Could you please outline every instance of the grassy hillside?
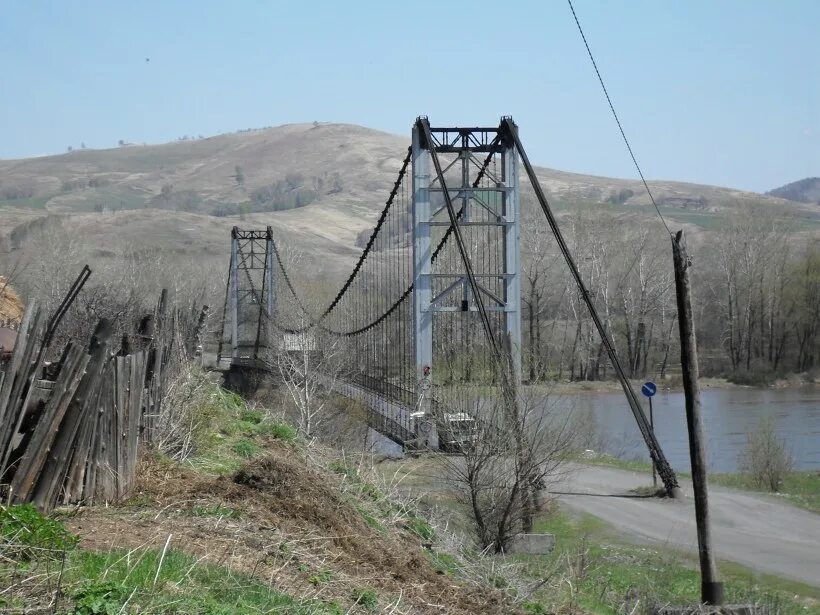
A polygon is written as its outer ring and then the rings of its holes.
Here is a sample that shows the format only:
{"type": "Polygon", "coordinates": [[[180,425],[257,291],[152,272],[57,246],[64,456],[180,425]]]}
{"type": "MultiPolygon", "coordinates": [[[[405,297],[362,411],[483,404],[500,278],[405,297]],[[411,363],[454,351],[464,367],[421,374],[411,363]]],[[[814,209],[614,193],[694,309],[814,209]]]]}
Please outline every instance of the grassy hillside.
{"type": "MultiPolygon", "coordinates": [[[[130,145],[108,150],[77,150],[61,155],[22,160],[0,161],[0,203],[59,212],[91,210],[95,208],[128,209],[154,205],[207,213],[220,204],[228,206],[250,201],[254,191],[285,181],[290,189],[302,187],[316,191],[315,201],[352,204],[357,198],[364,198],[362,205],[376,206],[392,179],[409,142],[409,135],[393,135],[353,125],[316,123],[291,125],[156,145],[130,145]],[[184,200],[170,198],[180,193],[192,198],[184,200]]],[[[538,173],[547,191],[556,198],[569,201],[578,200],[636,205],[648,202],[639,182],[583,175],[541,168],[538,173]]],[[[759,195],[731,189],[668,181],[652,181],[658,203],[684,210],[715,211],[743,201],[777,201],[759,195]]],[[[524,135],[527,143],[537,139],[537,135],[524,135]]]]}
{"type": "MultiPolygon", "coordinates": [[[[235,224],[261,226],[271,224],[306,251],[327,256],[341,268],[356,254],[355,237],[372,225],[394,179],[409,141],[409,135],[392,135],[353,125],[316,123],[291,125],[156,145],[129,145],[107,150],[78,150],[61,155],[21,160],[0,161],[0,236],[8,236],[27,222],[46,216],[67,216],[74,234],[93,246],[111,242],[114,229],[117,243],[130,241],[173,253],[227,253],[227,230],[235,224]]],[[[663,211],[676,225],[709,230],[717,213],[754,203],[766,205],[785,215],[796,216],[803,230],[819,228],[820,214],[813,206],[731,189],[668,181],[651,181],[652,189],[663,211]]],[[[639,182],[582,175],[542,168],[537,172],[551,200],[559,211],[590,203],[604,203],[614,211],[644,219],[655,214],[639,182]]],[[[524,208],[534,207],[531,191],[524,188],[524,208]]],[[[524,134],[525,143],[538,139],[538,135],[524,134]]]]}
{"type": "Polygon", "coordinates": [[[278,613],[296,615],[334,615],[382,612],[430,614],[484,615],[524,613],[520,599],[490,580],[503,578],[493,562],[450,551],[430,524],[415,512],[409,499],[396,498],[397,483],[381,479],[367,462],[370,457],[345,458],[341,452],[307,444],[274,413],[223,390],[197,371],[190,415],[201,422],[193,435],[193,454],[182,461],[149,451],[138,467],[139,484],[130,497],[114,506],[87,506],[57,511],[55,518],[43,518],[29,505],[0,507],[0,611],[70,613],[76,615],[128,613],[278,613]]]}

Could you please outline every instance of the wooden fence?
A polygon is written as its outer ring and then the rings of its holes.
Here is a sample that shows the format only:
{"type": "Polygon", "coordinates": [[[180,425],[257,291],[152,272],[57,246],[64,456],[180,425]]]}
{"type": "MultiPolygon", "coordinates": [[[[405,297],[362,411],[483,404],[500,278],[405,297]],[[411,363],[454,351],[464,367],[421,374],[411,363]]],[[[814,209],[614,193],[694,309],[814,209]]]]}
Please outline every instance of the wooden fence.
{"type": "Polygon", "coordinates": [[[131,342],[114,340],[111,323],[101,319],[86,348],[70,342],[64,349],[58,361],[47,363],[44,358],[47,354],[44,320],[40,309],[34,304],[28,305],[13,354],[0,375],[0,497],[13,503],[33,502],[39,509],[49,511],[57,505],[78,503],[93,504],[108,503],[124,497],[133,487],[140,446],[152,440],[156,432],[166,382],[176,362],[171,358],[176,348],[184,352],[185,344],[178,339],[179,313],[166,307],[166,295],[164,291],[155,312],[140,319],[131,342]]]}

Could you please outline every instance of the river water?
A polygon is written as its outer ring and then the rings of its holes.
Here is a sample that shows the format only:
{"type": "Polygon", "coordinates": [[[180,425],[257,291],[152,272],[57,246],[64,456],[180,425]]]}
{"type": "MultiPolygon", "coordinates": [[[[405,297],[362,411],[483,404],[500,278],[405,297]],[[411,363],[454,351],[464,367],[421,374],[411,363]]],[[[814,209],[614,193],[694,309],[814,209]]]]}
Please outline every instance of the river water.
{"type": "MultiPolygon", "coordinates": [[[[796,470],[820,470],[820,387],[765,389],[734,387],[701,390],[702,407],[709,470],[713,472],[738,472],[738,459],[745,446],[747,433],[755,429],[762,417],[772,416],[777,434],[784,439],[795,461],[796,470]]],[[[623,459],[650,459],[623,393],[580,393],[564,395],[555,405],[573,409],[574,414],[591,411],[594,416],[600,441],[600,451],[623,459]]],[[[653,399],[655,431],[664,452],[673,467],[680,471],[690,471],[688,444],[683,393],[659,391],[653,399]]],[[[640,395],[648,418],[648,405],[646,398],[640,395]]]]}

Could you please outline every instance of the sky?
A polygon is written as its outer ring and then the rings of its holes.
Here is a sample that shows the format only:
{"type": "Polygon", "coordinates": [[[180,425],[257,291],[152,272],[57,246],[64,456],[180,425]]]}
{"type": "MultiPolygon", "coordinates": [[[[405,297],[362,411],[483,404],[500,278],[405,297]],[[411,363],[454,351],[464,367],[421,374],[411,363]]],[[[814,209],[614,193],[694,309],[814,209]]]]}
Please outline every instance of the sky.
{"type": "MultiPolygon", "coordinates": [[[[513,115],[533,163],[573,172],[628,178],[638,177],[610,113],[566,0],[448,1],[222,1],[0,0],[0,158],[19,158],[65,152],[68,147],[114,148],[118,142],[161,143],[186,135],[212,135],[248,128],[317,121],[352,123],[408,136],[415,117],[426,114],[434,125],[495,125],[501,115],[513,115]]],[[[813,0],[634,0],[626,1],[574,0],[575,8],[636,155],[647,178],[687,181],[763,191],[809,176],[820,176],[820,2],[813,0]]]]}

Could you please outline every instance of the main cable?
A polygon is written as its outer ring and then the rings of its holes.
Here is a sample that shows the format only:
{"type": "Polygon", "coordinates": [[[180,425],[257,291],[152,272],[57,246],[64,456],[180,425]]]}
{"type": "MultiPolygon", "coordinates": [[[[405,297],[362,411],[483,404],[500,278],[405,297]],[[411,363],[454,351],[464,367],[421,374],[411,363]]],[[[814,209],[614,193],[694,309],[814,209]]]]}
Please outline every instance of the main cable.
{"type": "MultiPolygon", "coordinates": [[[[274,326],[281,331],[287,333],[299,333],[316,326],[328,333],[334,335],[350,337],[364,333],[381,323],[393,313],[410,295],[415,288],[412,281],[405,290],[393,304],[383,313],[373,320],[351,331],[344,332],[335,330],[322,326],[322,322],[333,308],[329,307],[318,320],[298,329],[283,327],[273,321],[274,326]]],[[[365,259],[369,253],[375,238],[376,233],[383,223],[386,216],[387,210],[391,206],[396,195],[397,186],[402,183],[401,176],[405,173],[408,160],[406,157],[400,176],[388,200],[388,205],[382,213],[365,250],[361,256],[354,271],[338,294],[334,302],[338,303],[343,293],[347,291],[365,259]]],[[[288,288],[294,296],[298,306],[309,316],[309,312],[299,297],[285,268],[275,241],[273,241],[273,251],[282,274],[288,288]]],[[[490,151],[473,183],[473,188],[478,187],[485,174],[493,156],[493,151],[500,141],[501,137],[497,135],[490,144],[490,151]]],[[[431,256],[431,261],[436,261],[455,229],[450,224],[431,256]]],[[[464,210],[463,206],[457,214],[458,220],[462,217],[464,210]]]]}

